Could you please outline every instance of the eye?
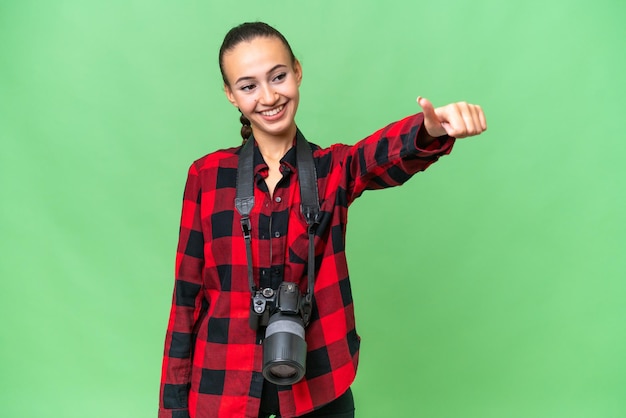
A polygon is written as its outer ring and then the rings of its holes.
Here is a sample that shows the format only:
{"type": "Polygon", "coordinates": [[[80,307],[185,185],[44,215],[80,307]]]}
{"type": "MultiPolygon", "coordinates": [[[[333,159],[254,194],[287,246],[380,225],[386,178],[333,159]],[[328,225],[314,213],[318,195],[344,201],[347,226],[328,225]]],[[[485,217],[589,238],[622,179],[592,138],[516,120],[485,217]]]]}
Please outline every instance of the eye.
{"type": "Polygon", "coordinates": [[[247,92],[251,91],[252,90],[257,86],[253,84],[248,84],[240,87],[240,90],[247,92]]]}
{"type": "Polygon", "coordinates": [[[279,82],[285,79],[288,73],[284,72],[276,75],[272,80],[272,81],[277,82],[279,82]]]}

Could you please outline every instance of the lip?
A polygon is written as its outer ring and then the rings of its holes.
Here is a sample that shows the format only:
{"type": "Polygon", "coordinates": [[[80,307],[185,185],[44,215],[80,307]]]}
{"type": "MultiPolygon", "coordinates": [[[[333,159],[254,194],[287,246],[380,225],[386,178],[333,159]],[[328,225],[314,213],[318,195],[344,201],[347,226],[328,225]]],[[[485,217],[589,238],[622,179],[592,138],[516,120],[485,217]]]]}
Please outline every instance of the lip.
{"type": "Polygon", "coordinates": [[[265,109],[257,112],[260,117],[267,121],[274,121],[280,119],[285,113],[287,109],[287,103],[282,104],[269,109],[265,109]],[[273,110],[281,107],[282,105],[282,109],[277,113],[273,115],[269,116],[263,114],[262,112],[265,112],[273,110]]]}

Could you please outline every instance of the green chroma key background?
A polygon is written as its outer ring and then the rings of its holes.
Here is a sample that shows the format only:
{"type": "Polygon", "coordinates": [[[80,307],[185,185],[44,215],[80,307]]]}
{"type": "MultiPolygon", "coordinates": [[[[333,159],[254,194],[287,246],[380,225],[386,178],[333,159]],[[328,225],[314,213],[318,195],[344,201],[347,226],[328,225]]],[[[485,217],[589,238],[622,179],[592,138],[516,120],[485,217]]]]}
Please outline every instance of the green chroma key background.
{"type": "Polygon", "coordinates": [[[325,146],[335,142],[352,143],[390,122],[420,110],[414,99],[421,94],[439,105],[463,99],[484,106],[490,129],[480,137],[459,141],[453,153],[400,188],[365,194],[352,206],[347,245],[359,332],[363,337],[361,365],[354,389],[359,417],[498,418],[610,418],[626,416],[626,210],[624,108],[626,61],[626,5],[617,1],[445,1],[305,1],[279,2],[13,0],[0,4],[0,75],[1,321],[0,399],[5,417],[156,417],[162,351],[173,282],[173,267],[183,186],[189,164],[207,152],[239,143],[238,113],[224,98],[217,63],[218,46],[229,28],[246,20],[264,20],[283,31],[305,69],[297,123],[310,140],[325,146]]]}

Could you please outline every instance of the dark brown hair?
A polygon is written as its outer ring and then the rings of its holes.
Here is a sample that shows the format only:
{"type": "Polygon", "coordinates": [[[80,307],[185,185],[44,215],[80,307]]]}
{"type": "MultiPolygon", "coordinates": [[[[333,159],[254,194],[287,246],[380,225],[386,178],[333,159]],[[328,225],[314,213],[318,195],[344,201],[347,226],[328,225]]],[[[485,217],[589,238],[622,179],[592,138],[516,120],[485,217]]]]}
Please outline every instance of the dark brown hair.
{"type": "MultiPolygon", "coordinates": [[[[226,35],[220,48],[219,55],[219,65],[224,84],[228,86],[231,86],[225,74],[223,64],[223,58],[225,53],[233,49],[241,42],[247,42],[259,37],[276,38],[280,40],[287,49],[290,55],[293,64],[295,64],[296,59],[288,42],[284,36],[277,30],[271,26],[263,22],[246,22],[231,29],[226,35]]],[[[241,113],[240,120],[242,124],[241,133],[244,143],[252,134],[251,122],[241,113]]]]}

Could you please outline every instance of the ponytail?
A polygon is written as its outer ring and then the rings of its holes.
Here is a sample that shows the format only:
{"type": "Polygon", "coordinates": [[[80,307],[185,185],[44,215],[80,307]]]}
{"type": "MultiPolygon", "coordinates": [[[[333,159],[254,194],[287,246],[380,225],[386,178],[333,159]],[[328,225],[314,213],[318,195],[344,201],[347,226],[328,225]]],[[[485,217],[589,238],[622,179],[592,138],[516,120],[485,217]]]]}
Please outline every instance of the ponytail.
{"type": "Polygon", "coordinates": [[[241,131],[241,135],[243,139],[243,143],[245,144],[245,142],[249,139],[252,134],[251,122],[242,114],[241,113],[240,119],[241,125],[242,123],[241,131]]]}

